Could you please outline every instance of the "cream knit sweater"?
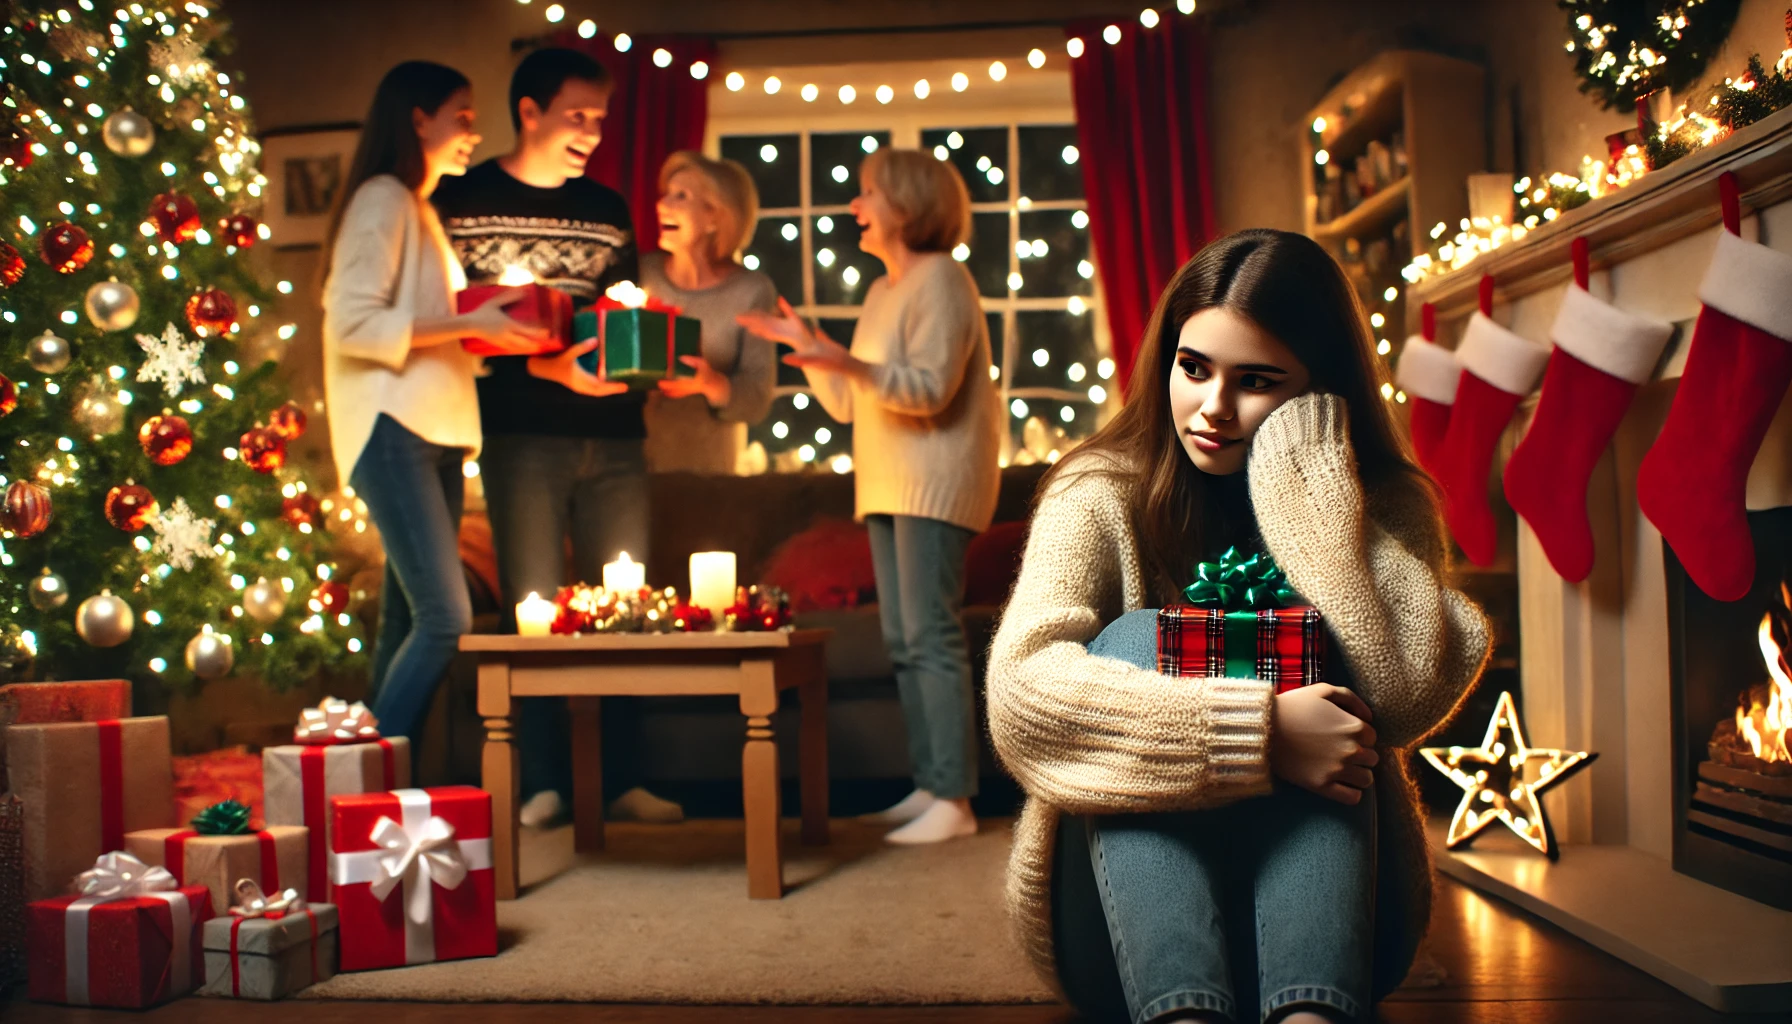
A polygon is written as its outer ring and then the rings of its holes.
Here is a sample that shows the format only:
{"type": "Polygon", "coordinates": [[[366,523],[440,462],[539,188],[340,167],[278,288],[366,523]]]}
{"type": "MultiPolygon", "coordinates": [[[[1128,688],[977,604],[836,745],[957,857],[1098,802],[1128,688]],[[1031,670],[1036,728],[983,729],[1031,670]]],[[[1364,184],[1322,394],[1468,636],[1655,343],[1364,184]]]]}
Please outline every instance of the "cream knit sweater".
{"type": "MultiPolygon", "coordinates": [[[[1029,796],[1015,833],[1006,894],[1022,943],[1048,980],[1056,983],[1051,922],[1051,864],[1059,816],[1196,810],[1269,792],[1267,753],[1272,711],[1271,685],[1248,679],[1172,679],[1118,660],[1091,656],[1083,646],[1119,615],[1145,606],[1147,588],[1129,523],[1129,466],[1071,466],[1038,500],[1018,581],[990,651],[987,700],[995,749],[1029,796]]],[[[1348,438],[1345,404],[1335,396],[1307,394],[1272,413],[1253,440],[1249,469],[1251,497],[1262,539],[1298,594],[1320,610],[1373,717],[1384,757],[1376,771],[1378,816],[1377,991],[1386,991],[1389,972],[1404,973],[1429,917],[1431,876],[1416,796],[1402,752],[1443,723],[1482,671],[1490,646],[1488,625],[1477,607],[1443,582],[1444,544],[1435,512],[1365,499],[1348,438]]]]}
{"type": "Polygon", "coordinates": [[[857,519],[876,513],[934,518],[978,532],[989,527],[998,498],[1002,413],[990,375],[991,357],[986,323],[974,281],[967,270],[945,253],[919,256],[896,284],[882,276],[871,284],[851,342],[851,354],[872,366],[870,380],[853,380],[836,373],[810,369],[807,376],[823,408],[837,421],[852,423],[857,519]]]}

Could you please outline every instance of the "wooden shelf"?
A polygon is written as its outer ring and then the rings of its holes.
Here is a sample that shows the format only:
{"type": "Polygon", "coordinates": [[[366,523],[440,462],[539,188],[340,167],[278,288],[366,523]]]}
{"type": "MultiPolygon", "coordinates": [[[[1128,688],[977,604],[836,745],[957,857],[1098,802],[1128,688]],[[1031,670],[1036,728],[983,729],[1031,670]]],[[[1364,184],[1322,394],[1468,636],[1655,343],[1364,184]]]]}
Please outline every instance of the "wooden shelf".
{"type": "Polygon", "coordinates": [[[1362,238],[1380,236],[1394,223],[1406,215],[1411,186],[1411,178],[1409,174],[1392,183],[1347,212],[1322,224],[1316,225],[1312,233],[1317,240],[1328,242],[1351,237],[1362,238]]]}

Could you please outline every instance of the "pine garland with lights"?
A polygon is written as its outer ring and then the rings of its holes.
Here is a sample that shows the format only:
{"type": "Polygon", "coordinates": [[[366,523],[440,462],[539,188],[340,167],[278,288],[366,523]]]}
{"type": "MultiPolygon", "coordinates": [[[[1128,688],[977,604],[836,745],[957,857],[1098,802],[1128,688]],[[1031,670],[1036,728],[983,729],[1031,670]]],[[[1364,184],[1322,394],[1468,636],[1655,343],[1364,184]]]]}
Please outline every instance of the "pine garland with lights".
{"type": "Polygon", "coordinates": [[[0,679],[129,678],[182,689],[235,670],[281,689],[359,659],[360,626],[315,593],[332,574],[330,537],[302,474],[285,463],[285,445],[303,429],[303,413],[288,403],[273,361],[242,366],[270,335],[291,336],[262,308],[276,297],[247,250],[269,235],[256,221],[264,185],[247,105],[215,61],[229,51],[228,26],[207,7],[189,0],[138,0],[126,6],[71,0],[54,7],[28,2],[10,4],[0,34],[0,330],[19,341],[0,356],[0,633],[0,679]]]}
{"type": "Polygon", "coordinates": [[[1633,111],[1639,99],[1659,90],[1680,91],[1695,83],[1729,36],[1741,6],[1741,0],[1558,0],[1558,6],[1568,14],[1570,38],[1565,47],[1574,58],[1581,90],[1597,99],[1603,108],[1633,111]]]}
{"type": "Polygon", "coordinates": [[[1715,91],[1710,112],[1712,119],[1730,131],[1739,130],[1792,105],[1792,11],[1788,11],[1788,47],[1772,71],[1765,70],[1758,55],[1750,55],[1744,75],[1727,82],[1715,91]]]}

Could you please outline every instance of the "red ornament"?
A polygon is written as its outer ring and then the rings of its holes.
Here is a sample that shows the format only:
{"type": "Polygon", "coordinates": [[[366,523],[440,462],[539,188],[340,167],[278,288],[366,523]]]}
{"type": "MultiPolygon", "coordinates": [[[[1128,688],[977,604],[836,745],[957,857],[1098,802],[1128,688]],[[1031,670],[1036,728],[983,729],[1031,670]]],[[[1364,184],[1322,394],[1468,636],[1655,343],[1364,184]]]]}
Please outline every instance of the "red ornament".
{"type": "Polygon", "coordinates": [[[243,214],[236,214],[225,218],[219,222],[220,236],[225,243],[243,249],[251,247],[258,238],[258,223],[254,218],[243,214]]]}
{"type": "Polygon", "coordinates": [[[304,433],[307,423],[307,416],[295,402],[289,401],[276,409],[270,414],[268,428],[288,441],[295,440],[304,433]]]}
{"type": "Polygon", "coordinates": [[[282,518],[294,526],[309,525],[316,527],[321,524],[323,516],[321,506],[317,499],[307,492],[301,492],[283,500],[282,518]]]}
{"type": "Polygon", "coordinates": [[[187,300],[185,307],[186,318],[191,328],[202,336],[208,334],[225,334],[231,330],[237,319],[237,308],[229,293],[214,288],[197,292],[187,300]]]}
{"type": "Polygon", "coordinates": [[[9,414],[17,407],[17,387],[6,375],[0,374],[0,417],[9,414]]]}
{"type": "Polygon", "coordinates": [[[334,615],[346,610],[350,595],[348,587],[340,582],[326,581],[319,584],[312,594],[310,605],[313,611],[334,615]]]}
{"type": "Polygon", "coordinates": [[[675,628],[685,632],[707,631],[714,628],[714,616],[710,610],[697,606],[680,603],[671,610],[675,628]]]}
{"type": "Polygon", "coordinates": [[[26,268],[26,262],[16,248],[9,244],[0,243],[0,284],[9,287],[18,283],[24,275],[26,268]]]}
{"type": "Polygon", "coordinates": [[[11,123],[0,130],[0,164],[13,166],[21,170],[29,167],[35,158],[32,149],[33,137],[21,126],[11,123]]]}
{"type": "Polygon", "coordinates": [[[64,274],[72,274],[83,268],[93,256],[94,248],[92,241],[83,229],[70,223],[62,222],[51,226],[45,230],[40,243],[40,253],[45,262],[58,272],[64,274]]]}
{"type": "Polygon", "coordinates": [[[10,530],[20,537],[28,538],[41,533],[50,524],[53,514],[51,495],[48,489],[32,482],[20,480],[12,483],[7,489],[0,505],[0,527],[10,530]]]}
{"type": "Polygon", "coordinates": [[[128,482],[111,488],[106,496],[104,510],[107,520],[117,529],[127,532],[136,532],[147,526],[158,510],[157,500],[146,487],[128,482]]]}
{"type": "Polygon", "coordinates": [[[242,461],[255,471],[266,474],[273,473],[284,465],[286,458],[286,440],[272,429],[258,426],[244,433],[238,443],[242,461]]]}
{"type": "Polygon", "coordinates": [[[151,202],[150,217],[156,227],[158,236],[163,242],[184,243],[193,239],[200,229],[200,217],[197,205],[191,198],[182,193],[172,191],[156,196],[151,202]]]}
{"type": "Polygon", "coordinates": [[[143,423],[139,431],[139,442],[146,455],[159,466],[171,466],[183,460],[190,452],[193,446],[193,433],[187,421],[181,416],[165,413],[151,417],[143,423]]]}

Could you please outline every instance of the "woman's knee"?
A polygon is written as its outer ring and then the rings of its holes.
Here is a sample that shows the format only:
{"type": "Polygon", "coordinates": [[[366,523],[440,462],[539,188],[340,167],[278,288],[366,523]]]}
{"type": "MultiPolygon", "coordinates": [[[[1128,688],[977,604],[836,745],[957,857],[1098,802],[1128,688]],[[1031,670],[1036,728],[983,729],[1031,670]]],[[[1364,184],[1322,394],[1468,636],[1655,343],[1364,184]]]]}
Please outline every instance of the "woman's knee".
{"type": "Polygon", "coordinates": [[[413,634],[420,634],[439,640],[456,640],[472,631],[473,617],[470,598],[463,585],[447,588],[425,600],[412,602],[413,634]]]}

